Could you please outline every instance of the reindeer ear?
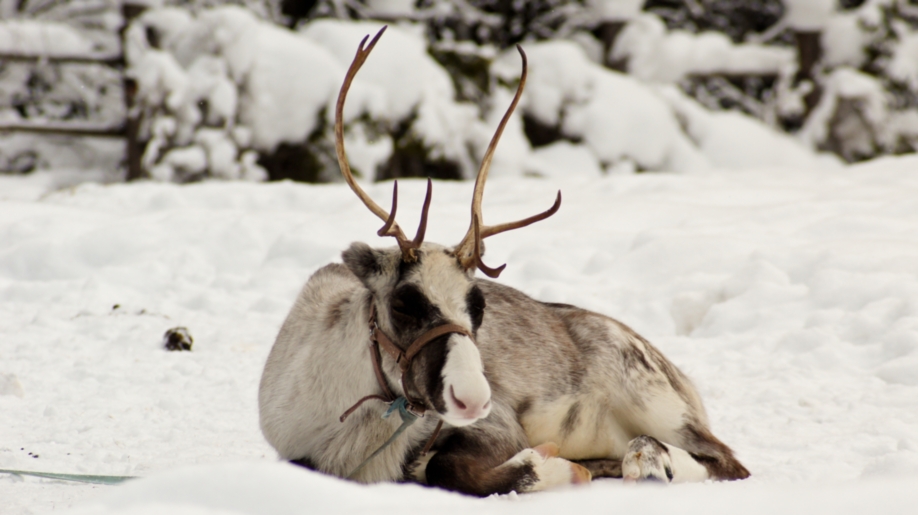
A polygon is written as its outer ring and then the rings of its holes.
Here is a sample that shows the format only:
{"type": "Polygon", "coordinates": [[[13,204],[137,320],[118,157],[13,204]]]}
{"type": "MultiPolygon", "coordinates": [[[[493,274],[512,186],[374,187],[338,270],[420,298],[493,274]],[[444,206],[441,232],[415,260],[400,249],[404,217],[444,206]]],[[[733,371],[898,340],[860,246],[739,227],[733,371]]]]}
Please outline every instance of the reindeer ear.
{"type": "Polygon", "coordinates": [[[342,254],[343,261],[350,271],[356,275],[364,285],[373,291],[377,291],[388,281],[392,271],[397,270],[401,255],[399,251],[390,249],[381,250],[372,248],[365,243],[355,242],[346,250],[342,254]]]}
{"type": "Polygon", "coordinates": [[[341,254],[345,265],[359,278],[364,281],[372,276],[382,274],[384,256],[382,252],[375,250],[365,243],[359,242],[355,242],[346,250],[341,254]]]}

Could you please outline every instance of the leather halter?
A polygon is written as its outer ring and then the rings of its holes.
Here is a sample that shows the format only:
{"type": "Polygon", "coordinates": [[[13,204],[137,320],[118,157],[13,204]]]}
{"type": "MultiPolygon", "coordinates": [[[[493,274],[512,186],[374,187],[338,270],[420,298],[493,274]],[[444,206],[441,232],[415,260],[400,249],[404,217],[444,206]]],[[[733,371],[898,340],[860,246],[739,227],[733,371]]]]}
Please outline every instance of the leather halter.
{"type": "MultiPolygon", "coordinates": [[[[400,379],[404,398],[407,402],[408,411],[420,417],[424,416],[428,408],[423,400],[414,399],[409,395],[405,380],[410,369],[413,358],[428,344],[441,336],[452,333],[461,334],[473,339],[472,335],[467,329],[455,324],[446,324],[438,326],[424,333],[412,342],[404,351],[394,344],[388,336],[382,331],[377,322],[375,301],[371,300],[369,323],[371,347],[371,359],[378,384],[383,391],[383,395],[372,394],[364,397],[341,415],[339,419],[342,423],[367,400],[374,399],[391,404],[399,398],[390,387],[381,366],[380,347],[397,362],[402,374],[400,379]]],[[[422,456],[428,453],[443,425],[442,418],[422,451],[422,456]]]]}

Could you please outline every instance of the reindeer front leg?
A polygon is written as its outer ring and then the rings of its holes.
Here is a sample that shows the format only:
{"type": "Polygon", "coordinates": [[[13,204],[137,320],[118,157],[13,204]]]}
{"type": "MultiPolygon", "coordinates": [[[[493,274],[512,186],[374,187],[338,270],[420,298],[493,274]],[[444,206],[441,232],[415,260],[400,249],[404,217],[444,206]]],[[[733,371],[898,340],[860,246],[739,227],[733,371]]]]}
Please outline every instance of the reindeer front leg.
{"type": "Polygon", "coordinates": [[[579,465],[558,457],[559,450],[556,444],[546,443],[529,449],[521,427],[497,427],[490,418],[478,426],[457,429],[443,441],[426,466],[426,484],[477,496],[487,496],[495,493],[524,492],[538,491],[562,485],[588,483],[591,479],[590,471],[579,465]]]}

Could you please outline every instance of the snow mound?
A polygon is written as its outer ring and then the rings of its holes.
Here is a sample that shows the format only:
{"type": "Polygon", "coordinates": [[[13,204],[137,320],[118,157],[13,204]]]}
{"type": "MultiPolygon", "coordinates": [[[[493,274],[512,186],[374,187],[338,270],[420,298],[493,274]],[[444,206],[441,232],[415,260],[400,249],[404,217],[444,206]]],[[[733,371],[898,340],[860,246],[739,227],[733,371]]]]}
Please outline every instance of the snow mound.
{"type": "MultiPolygon", "coordinates": [[[[803,514],[826,511],[839,514],[871,512],[895,513],[916,499],[909,482],[867,482],[854,488],[850,486],[778,487],[753,483],[733,485],[721,484],[682,485],[663,488],[653,485],[624,486],[612,481],[600,481],[587,488],[570,488],[523,496],[512,494],[479,499],[408,484],[361,485],[326,476],[287,464],[258,462],[240,462],[182,468],[131,482],[107,492],[94,502],[67,512],[73,515],[144,515],[158,513],[181,515],[292,515],[304,513],[327,514],[375,513],[382,514],[404,513],[406,503],[410,503],[412,510],[451,514],[479,513],[535,515],[562,513],[573,508],[586,513],[606,513],[610,498],[621,511],[660,514],[676,512],[726,514],[733,513],[770,514],[774,513],[803,514]],[[648,505],[646,496],[653,496],[654,502],[648,505]]],[[[876,468],[909,468],[902,461],[892,462],[877,463],[876,468]]]]}
{"type": "MultiPolygon", "coordinates": [[[[617,318],[645,336],[696,383],[716,433],[754,474],[748,482],[631,489],[617,481],[600,481],[581,489],[477,500],[407,485],[359,486],[281,465],[258,429],[257,384],[273,340],[302,284],[317,268],[336,261],[353,240],[389,246],[375,234],[380,224],[346,186],[214,181],[182,186],[149,182],[107,185],[85,184],[57,192],[44,175],[0,177],[0,376],[7,379],[0,398],[0,467],[147,478],[110,489],[0,474],[4,514],[61,510],[77,500],[93,502],[89,513],[242,512],[289,501],[301,511],[404,513],[406,498],[421,511],[559,513],[616,509],[657,513],[832,513],[903,512],[916,503],[915,477],[918,448],[918,248],[917,157],[908,156],[831,170],[807,166],[697,174],[624,174],[601,177],[491,178],[484,202],[485,219],[498,223],[544,210],[560,188],[565,199],[557,215],[536,225],[489,239],[486,260],[509,265],[499,280],[540,300],[575,304],[617,318]],[[160,344],[166,328],[186,326],[195,339],[193,352],[169,353],[160,344]]],[[[428,231],[428,241],[453,244],[467,231],[471,183],[436,181],[428,231]]],[[[543,161],[570,160],[590,172],[586,145],[558,143],[532,153],[543,161]]],[[[400,180],[400,217],[417,220],[424,195],[425,181],[400,180]]],[[[391,184],[366,184],[367,194],[384,203],[391,197],[391,184]]]]}

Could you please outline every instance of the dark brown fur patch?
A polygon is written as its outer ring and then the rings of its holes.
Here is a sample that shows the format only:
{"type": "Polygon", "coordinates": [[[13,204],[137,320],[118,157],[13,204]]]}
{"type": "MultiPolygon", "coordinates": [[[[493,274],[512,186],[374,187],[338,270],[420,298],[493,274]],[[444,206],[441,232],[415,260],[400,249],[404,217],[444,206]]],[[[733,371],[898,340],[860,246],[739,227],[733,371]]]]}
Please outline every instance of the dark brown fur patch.
{"type": "Polygon", "coordinates": [[[517,407],[516,411],[517,417],[521,418],[524,414],[531,410],[533,403],[533,399],[527,397],[522,400],[517,407]]]}
{"type": "Polygon", "coordinates": [[[678,431],[683,440],[681,446],[698,462],[705,466],[711,478],[719,480],[727,480],[744,479],[750,476],[749,472],[734,456],[732,450],[718,439],[705,428],[695,424],[688,424],[678,431]]]}
{"type": "Polygon", "coordinates": [[[626,342],[621,348],[621,352],[623,363],[623,368],[626,370],[634,370],[639,366],[645,370],[651,372],[655,371],[647,360],[643,351],[634,344],[630,342],[626,342]]]}
{"type": "MultiPolygon", "coordinates": [[[[689,405],[692,405],[685,383],[686,380],[680,371],[667,360],[654,346],[628,326],[616,321],[621,329],[629,335],[630,337],[643,343],[650,359],[656,367],[666,378],[669,384],[680,397],[684,401],[689,405]]],[[[642,358],[647,358],[645,357],[642,352],[642,358]]]]}
{"type": "Polygon", "coordinates": [[[306,468],[310,470],[317,471],[318,469],[314,462],[308,457],[304,457],[299,459],[294,460],[290,460],[290,463],[306,468]]]}
{"type": "Polygon", "coordinates": [[[537,478],[531,464],[500,467],[519,450],[502,444],[496,439],[490,439],[485,433],[466,430],[458,431],[449,436],[429,462],[426,470],[427,484],[472,495],[484,497],[496,493],[505,494],[511,491],[522,491],[535,482],[537,478]]]}

